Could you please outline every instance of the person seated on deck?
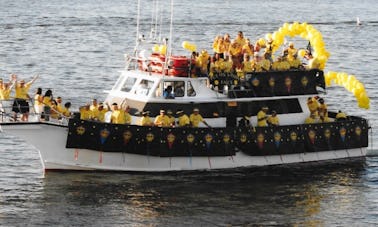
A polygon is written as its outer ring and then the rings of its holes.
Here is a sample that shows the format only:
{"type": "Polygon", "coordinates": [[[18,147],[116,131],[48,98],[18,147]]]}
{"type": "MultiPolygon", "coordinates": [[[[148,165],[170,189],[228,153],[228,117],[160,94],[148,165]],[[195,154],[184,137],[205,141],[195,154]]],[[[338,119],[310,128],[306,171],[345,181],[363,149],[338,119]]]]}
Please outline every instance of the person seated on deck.
{"type": "MultiPolygon", "coordinates": [[[[214,56],[214,72],[217,73],[222,73],[224,71],[225,67],[225,60],[222,58],[220,56],[217,52],[214,56]]],[[[211,66],[210,67],[211,69],[211,66]]]]}
{"type": "Polygon", "coordinates": [[[166,115],[165,110],[161,109],[159,115],[155,117],[154,124],[155,126],[162,127],[169,127],[170,125],[170,120],[168,116],[166,115]]]}
{"type": "Polygon", "coordinates": [[[199,113],[199,109],[194,107],[193,112],[190,116],[190,118],[189,116],[190,122],[192,127],[196,128],[198,127],[200,122],[201,122],[207,126],[207,127],[211,127],[208,124],[199,113]]]}
{"type": "Polygon", "coordinates": [[[163,95],[163,97],[166,99],[174,99],[173,89],[171,85],[170,85],[164,90],[163,95]]]}
{"type": "Polygon", "coordinates": [[[142,111],[142,116],[140,120],[140,125],[143,126],[153,126],[153,123],[150,117],[149,116],[150,111],[144,111],[143,113],[142,111]]]}
{"type": "Polygon", "coordinates": [[[267,106],[263,106],[265,107],[262,107],[260,111],[257,114],[257,126],[260,127],[264,127],[268,126],[267,121],[267,113],[269,109],[267,106]]]}
{"type": "Polygon", "coordinates": [[[119,108],[117,103],[113,103],[112,106],[111,123],[116,124],[125,124],[125,112],[119,108]]]}
{"type": "Polygon", "coordinates": [[[189,117],[185,114],[183,110],[179,110],[175,113],[178,115],[177,125],[180,127],[190,127],[190,121],[189,117]]]}
{"type": "Polygon", "coordinates": [[[274,110],[273,110],[271,115],[267,118],[267,122],[269,126],[279,126],[279,119],[276,111],[274,110]]]}
{"type": "Polygon", "coordinates": [[[347,120],[347,115],[343,112],[340,110],[339,109],[338,114],[337,112],[335,119],[336,117],[336,121],[343,121],[347,120]]]}
{"type": "Polygon", "coordinates": [[[91,120],[92,118],[92,112],[90,110],[90,105],[91,104],[87,103],[85,105],[80,107],[79,109],[80,115],[80,120],[91,120]]]}

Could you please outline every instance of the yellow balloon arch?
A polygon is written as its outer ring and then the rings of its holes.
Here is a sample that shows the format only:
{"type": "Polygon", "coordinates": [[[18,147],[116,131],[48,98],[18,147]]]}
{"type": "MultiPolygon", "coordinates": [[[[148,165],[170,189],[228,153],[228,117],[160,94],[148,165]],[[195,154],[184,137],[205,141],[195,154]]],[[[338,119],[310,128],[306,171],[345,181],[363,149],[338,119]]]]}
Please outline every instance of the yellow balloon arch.
{"type": "MultiPolygon", "coordinates": [[[[285,23],[284,22],[283,26],[273,33],[269,33],[265,35],[265,40],[273,40],[273,54],[284,42],[285,36],[296,37],[294,36],[299,36],[309,41],[314,49],[313,57],[317,59],[320,64],[320,69],[324,70],[327,61],[331,54],[325,49],[325,44],[322,37],[321,33],[312,26],[306,23],[301,23],[295,22],[291,24],[285,23]]],[[[333,72],[331,71],[325,74],[325,81],[327,86],[331,86],[332,81],[336,84],[345,87],[349,91],[353,93],[356,98],[358,102],[358,106],[361,108],[370,109],[370,100],[366,92],[363,84],[359,81],[358,81],[354,75],[349,75],[343,72],[333,72]]],[[[298,55],[302,57],[306,54],[304,50],[299,50],[298,55]]],[[[264,39],[259,39],[259,43],[264,43],[264,39]]]]}
{"type": "MultiPolygon", "coordinates": [[[[292,37],[299,36],[309,41],[314,49],[314,53],[312,53],[313,57],[319,61],[320,65],[320,69],[324,69],[327,61],[331,54],[325,49],[325,44],[322,37],[321,33],[312,26],[306,23],[301,23],[295,22],[291,24],[285,23],[284,22],[283,26],[273,33],[269,33],[265,35],[266,40],[273,39],[273,53],[278,50],[278,49],[284,42],[285,36],[288,36],[292,37]]],[[[259,41],[260,42],[261,38],[259,41]]],[[[303,54],[305,53],[300,53],[303,54]]]]}

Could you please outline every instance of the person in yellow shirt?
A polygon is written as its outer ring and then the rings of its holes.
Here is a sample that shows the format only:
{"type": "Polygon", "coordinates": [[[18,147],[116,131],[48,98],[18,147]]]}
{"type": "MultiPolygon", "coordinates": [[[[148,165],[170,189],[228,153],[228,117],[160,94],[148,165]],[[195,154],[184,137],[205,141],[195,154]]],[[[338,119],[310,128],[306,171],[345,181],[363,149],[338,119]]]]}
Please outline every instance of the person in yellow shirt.
{"type": "Polygon", "coordinates": [[[1,80],[0,78],[0,100],[5,101],[3,100],[8,100],[10,99],[10,95],[13,87],[14,87],[15,83],[15,82],[16,81],[12,80],[8,83],[3,82],[2,78],[1,80]]]}
{"type": "Polygon", "coordinates": [[[132,117],[129,112],[130,109],[129,106],[127,106],[124,111],[124,124],[130,125],[132,121],[132,117]]]}
{"type": "Polygon", "coordinates": [[[99,105],[98,104],[97,99],[93,99],[92,102],[92,104],[90,106],[90,111],[92,111],[92,116],[98,116],[98,109],[99,105]]]}
{"type": "Polygon", "coordinates": [[[227,32],[224,36],[223,42],[224,44],[224,57],[228,55],[229,55],[228,52],[231,45],[231,38],[229,34],[227,32]]]}
{"type": "MultiPolygon", "coordinates": [[[[105,122],[105,115],[108,111],[107,108],[104,108],[104,104],[102,103],[101,102],[98,106],[97,115],[94,116],[94,119],[100,122],[105,122]]],[[[93,114],[93,111],[92,112],[93,114]]]]}
{"type": "Polygon", "coordinates": [[[178,115],[178,119],[177,123],[179,127],[189,127],[190,125],[190,120],[188,116],[183,112],[185,111],[180,110],[175,113],[178,115]]]}
{"type": "Polygon", "coordinates": [[[289,62],[294,61],[295,58],[297,54],[297,50],[294,46],[294,44],[295,43],[291,42],[290,41],[289,46],[286,50],[287,52],[287,59],[289,62]]]}
{"type": "Polygon", "coordinates": [[[257,114],[257,126],[261,127],[265,127],[268,126],[267,121],[267,113],[269,109],[268,107],[264,106],[257,114]]]}
{"type": "Polygon", "coordinates": [[[160,127],[168,127],[170,122],[170,121],[169,117],[165,114],[165,110],[160,110],[160,115],[156,116],[154,121],[154,125],[160,127]]]}
{"type": "Polygon", "coordinates": [[[189,116],[190,122],[192,127],[198,127],[200,122],[201,122],[207,126],[210,127],[208,124],[199,113],[199,109],[194,107],[193,112],[190,116],[190,118],[189,116]]]}
{"type": "Polygon", "coordinates": [[[260,72],[262,71],[260,62],[260,58],[258,52],[255,52],[254,55],[253,59],[251,61],[251,67],[254,73],[255,72],[260,72]]]}
{"type": "Polygon", "coordinates": [[[231,73],[233,70],[233,63],[231,58],[227,55],[225,58],[224,65],[224,72],[227,73],[231,73]]]}
{"type": "Polygon", "coordinates": [[[271,115],[267,118],[267,122],[269,126],[279,126],[279,119],[276,111],[273,110],[271,115]]]}
{"type": "Polygon", "coordinates": [[[238,46],[243,47],[246,42],[246,38],[245,40],[244,35],[242,31],[239,31],[236,38],[235,37],[235,41],[240,45],[238,46]]]}
{"type": "Polygon", "coordinates": [[[260,67],[262,71],[270,71],[271,67],[271,62],[268,58],[268,56],[266,52],[263,57],[259,63],[260,67]]]}
{"type": "Polygon", "coordinates": [[[88,103],[83,106],[79,108],[80,114],[80,119],[83,120],[90,120],[94,117],[92,117],[92,112],[90,110],[90,106],[88,103]]]}
{"type": "Polygon", "coordinates": [[[173,116],[173,112],[171,110],[167,110],[167,115],[169,119],[169,125],[170,127],[174,127],[175,125],[175,117],[173,116]]]}
{"type": "Polygon", "coordinates": [[[347,119],[347,115],[343,112],[340,110],[339,109],[338,114],[337,112],[335,119],[336,117],[336,121],[345,121],[347,119]]]}
{"type": "Polygon", "coordinates": [[[59,95],[55,100],[57,104],[56,106],[56,110],[60,113],[62,113],[64,107],[62,103],[62,99],[59,95]]]}
{"type": "MultiPolygon", "coordinates": [[[[25,80],[20,80],[18,83],[16,80],[15,91],[15,100],[13,104],[12,110],[14,113],[14,121],[18,120],[17,119],[17,114],[21,112],[21,121],[28,121],[29,113],[30,109],[28,100],[30,99],[28,92],[31,86],[39,76],[37,75],[30,81],[26,83],[25,80]]],[[[17,76],[16,75],[12,75],[12,79],[17,80],[17,76]]]]}
{"type": "Polygon", "coordinates": [[[248,40],[247,38],[245,43],[242,47],[242,53],[243,55],[247,54],[249,57],[253,57],[254,55],[254,46],[251,44],[249,38],[248,40]]]}
{"type": "Polygon", "coordinates": [[[309,97],[307,100],[307,105],[310,112],[310,113],[316,115],[314,116],[318,116],[318,112],[319,104],[317,100],[315,98],[309,97]]]}
{"type": "Polygon", "coordinates": [[[313,124],[318,123],[318,121],[317,117],[313,112],[310,116],[305,119],[305,124],[313,124]]]}
{"type": "Polygon", "coordinates": [[[111,119],[111,123],[116,124],[125,124],[125,112],[119,109],[118,105],[117,103],[113,103],[112,106],[112,112],[111,119]]]}
{"type": "Polygon", "coordinates": [[[61,113],[62,113],[62,115],[69,118],[70,116],[71,118],[70,106],[71,108],[71,102],[66,102],[64,105],[64,106],[61,113]]]}
{"type": "Polygon", "coordinates": [[[149,113],[151,112],[147,111],[144,111],[143,113],[142,111],[142,116],[140,120],[140,125],[143,126],[153,126],[153,123],[150,117],[149,118],[149,113]]]}
{"type": "Polygon", "coordinates": [[[57,104],[56,100],[52,99],[50,101],[51,104],[50,105],[51,110],[50,115],[50,117],[53,119],[58,119],[60,117],[60,113],[57,109],[57,104]]]}
{"type": "Polygon", "coordinates": [[[52,112],[51,108],[53,103],[51,102],[53,99],[53,95],[51,90],[49,88],[45,93],[42,99],[43,107],[43,117],[45,121],[49,121],[50,120],[50,116],[52,112]]]}

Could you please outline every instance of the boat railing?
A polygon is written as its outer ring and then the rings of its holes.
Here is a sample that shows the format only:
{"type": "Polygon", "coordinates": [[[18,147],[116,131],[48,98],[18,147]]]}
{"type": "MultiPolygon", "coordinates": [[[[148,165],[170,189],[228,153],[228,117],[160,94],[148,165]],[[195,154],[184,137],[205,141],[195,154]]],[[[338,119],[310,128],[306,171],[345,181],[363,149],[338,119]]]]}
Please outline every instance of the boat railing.
{"type": "MultiPolygon", "coordinates": [[[[29,109],[28,116],[28,122],[49,122],[59,124],[67,125],[69,120],[69,117],[64,116],[64,115],[56,110],[52,109],[56,114],[48,114],[43,112],[39,113],[35,108],[33,104],[34,103],[32,99],[29,99],[28,102],[29,109]]],[[[17,99],[8,99],[6,100],[0,100],[0,122],[21,122],[21,108],[17,103],[17,99]],[[19,113],[17,113],[13,110],[16,108],[19,108],[19,113]]]]}

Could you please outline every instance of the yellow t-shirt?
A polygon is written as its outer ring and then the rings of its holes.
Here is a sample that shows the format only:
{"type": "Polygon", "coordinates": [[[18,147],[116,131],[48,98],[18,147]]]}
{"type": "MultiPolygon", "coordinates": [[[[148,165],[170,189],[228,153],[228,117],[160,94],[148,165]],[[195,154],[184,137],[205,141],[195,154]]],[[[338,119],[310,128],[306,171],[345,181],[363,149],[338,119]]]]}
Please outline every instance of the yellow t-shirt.
{"type": "Polygon", "coordinates": [[[1,89],[0,87],[0,100],[8,100],[10,97],[11,89],[1,89]]]}
{"type": "Polygon", "coordinates": [[[125,112],[124,115],[124,124],[131,124],[132,118],[130,114],[125,112]]]}
{"type": "Polygon", "coordinates": [[[203,122],[204,120],[200,114],[191,114],[190,116],[190,120],[192,127],[198,127],[200,122],[203,122]]]}
{"type": "Polygon", "coordinates": [[[97,113],[96,117],[98,121],[103,122],[105,122],[105,115],[108,110],[106,109],[101,109],[103,110],[98,110],[97,113]]]}
{"type": "Polygon", "coordinates": [[[124,114],[125,115],[123,111],[119,110],[114,110],[112,113],[111,118],[111,122],[114,124],[125,124],[125,118],[124,114]]]}
{"type": "Polygon", "coordinates": [[[152,124],[151,118],[148,116],[143,116],[140,120],[140,125],[143,126],[151,126],[152,124]]]}
{"type": "Polygon", "coordinates": [[[28,92],[32,84],[33,83],[27,83],[23,86],[25,87],[22,87],[18,85],[16,85],[15,92],[15,97],[19,99],[25,99],[25,100],[29,99],[29,97],[28,92]]]}
{"type": "Polygon", "coordinates": [[[262,127],[263,127],[267,126],[266,114],[265,112],[261,110],[261,111],[258,112],[257,117],[257,126],[262,127]]]}
{"type": "Polygon", "coordinates": [[[47,96],[45,96],[44,98],[43,96],[43,101],[42,101],[44,105],[51,107],[52,107],[51,101],[51,97],[47,96]]]}
{"type": "Polygon", "coordinates": [[[92,118],[91,111],[89,110],[84,109],[86,108],[81,108],[80,111],[80,119],[83,120],[89,120],[92,118]]]}
{"type": "Polygon", "coordinates": [[[69,111],[70,110],[65,107],[63,107],[61,113],[66,117],[70,117],[71,116],[71,112],[69,111]]]}
{"type": "Polygon", "coordinates": [[[269,116],[267,120],[267,122],[268,122],[273,125],[278,126],[279,124],[279,120],[278,116],[269,116]]]}
{"type": "Polygon", "coordinates": [[[155,119],[154,123],[156,126],[165,127],[169,126],[170,125],[170,121],[168,116],[166,115],[159,115],[155,117],[155,119]]]}
{"type": "Polygon", "coordinates": [[[189,126],[190,125],[190,121],[189,117],[185,114],[181,116],[178,118],[178,123],[179,127],[189,126]]]}

